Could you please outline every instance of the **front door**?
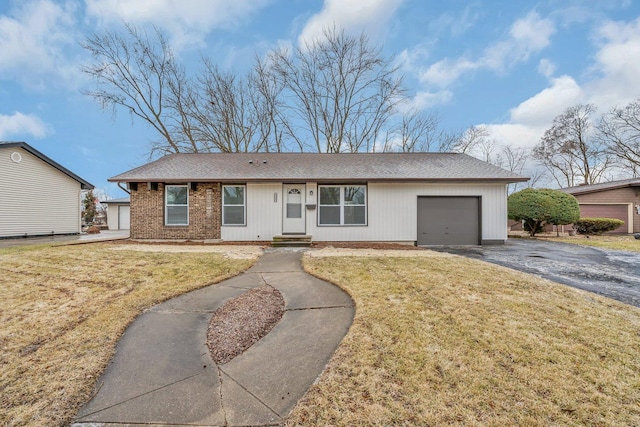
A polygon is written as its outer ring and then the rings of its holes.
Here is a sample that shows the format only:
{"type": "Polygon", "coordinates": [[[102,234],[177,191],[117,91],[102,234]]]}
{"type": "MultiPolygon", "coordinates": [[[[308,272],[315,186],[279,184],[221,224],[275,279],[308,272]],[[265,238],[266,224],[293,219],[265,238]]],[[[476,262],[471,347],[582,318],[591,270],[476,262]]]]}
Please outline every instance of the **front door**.
{"type": "Polygon", "coordinates": [[[305,191],[306,189],[304,184],[285,184],[283,187],[283,234],[305,234],[306,230],[305,221],[305,191]]]}

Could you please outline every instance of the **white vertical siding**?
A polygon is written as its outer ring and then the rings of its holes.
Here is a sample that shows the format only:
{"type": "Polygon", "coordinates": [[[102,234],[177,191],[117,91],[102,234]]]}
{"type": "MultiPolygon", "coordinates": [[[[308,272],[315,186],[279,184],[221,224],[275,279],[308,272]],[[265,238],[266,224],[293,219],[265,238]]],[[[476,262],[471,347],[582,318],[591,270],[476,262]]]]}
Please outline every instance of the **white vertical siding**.
{"type": "Polygon", "coordinates": [[[42,234],[62,234],[79,233],[81,225],[80,217],[81,188],[80,183],[28,152],[18,147],[0,148],[0,237],[42,234]],[[13,162],[10,157],[13,152],[19,152],[23,160],[18,163],[13,162]]]}
{"type": "MultiPolygon", "coordinates": [[[[108,205],[107,216],[107,225],[109,230],[130,229],[130,222],[128,221],[122,225],[120,219],[122,207],[130,207],[130,204],[126,204],[112,203],[104,202],[108,205]]],[[[125,211],[124,215],[128,214],[125,211]]],[[[130,216],[130,212],[128,215],[130,216]]]]}
{"type": "MultiPolygon", "coordinates": [[[[318,208],[306,210],[307,229],[306,233],[312,235],[315,241],[371,241],[414,242],[417,238],[417,197],[422,196],[472,196],[481,197],[482,240],[505,240],[507,236],[506,184],[431,184],[409,183],[368,183],[367,188],[367,202],[368,224],[364,226],[317,226],[318,208]]],[[[242,227],[223,226],[221,235],[224,240],[268,240],[282,232],[282,183],[259,184],[251,183],[247,185],[247,225],[242,227]],[[274,202],[274,193],[277,193],[277,202],[274,202]]],[[[306,204],[318,204],[318,192],[316,183],[306,182],[306,204]]]]}
{"type": "Polygon", "coordinates": [[[282,183],[248,183],[246,186],[246,226],[221,226],[221,236],[222,240],[235,241],[271,240],[274,235],[278,235],[282,233],[282,214],[283,210],[282,203],[282,183]],[[277,200],[274,201],[274,194],[277,194],[277,200]]]}
{"type": "Polygon", "coordinates": [[[348,226],[334,227],[318,226],[316,218],[312,223],[312,227],[308,229],[308,234],[312,234],[314,240],[321,241],[397,241],[414,242],[417,237],[417,197],[422,196],[481,196],[482,240],[505,240],[507,236],[506,184],[435,184],[403,183],[369,183],[367,188],[368,192],[368,226],[348,226]]]}
{"type": "Polygon", "coordinates": [[[306,234],[311,235],[316,226],[317,222],[318,202],[318,196],[317,183],[313,182],[306,182],[306,203],[305,209],[306,219],[306,234]],[[309,205],[315,205],[315,208],[306,208],[309,205]]]}
{"type": "Polygon", "coordinates": [[[109,230],[119,230],[119,217],[118,213],[120,205],[113,203],[107,203],[107,225],[109,230]]]}

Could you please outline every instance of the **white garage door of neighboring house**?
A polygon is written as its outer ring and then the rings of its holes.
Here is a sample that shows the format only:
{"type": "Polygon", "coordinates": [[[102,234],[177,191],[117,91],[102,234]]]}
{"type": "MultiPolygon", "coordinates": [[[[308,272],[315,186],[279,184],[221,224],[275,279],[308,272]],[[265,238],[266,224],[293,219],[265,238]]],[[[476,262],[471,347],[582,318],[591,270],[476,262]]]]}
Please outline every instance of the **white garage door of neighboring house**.
{"type": "Polygon", "coordinates": [[[624,224],[620,227],[610,232],[611,233],[631,233],[633,229],[629,219],[629,204],[580,204],[581,217],[586,218],[615,218],[624,221],[624,224]]]}
{"type": "Polygon", "coordinates": [[[480,197],[418,197],[418,210],[417,214],[418,222],[418,228],[417,245],[477,245],[481,244],[480,219],[480,197]]]}
{"type": "Polygon", "coordinates": [[[131,229],[130,228],[130,206],[123,205],[118,207],[118,229],[125,230],[131,229]]]}

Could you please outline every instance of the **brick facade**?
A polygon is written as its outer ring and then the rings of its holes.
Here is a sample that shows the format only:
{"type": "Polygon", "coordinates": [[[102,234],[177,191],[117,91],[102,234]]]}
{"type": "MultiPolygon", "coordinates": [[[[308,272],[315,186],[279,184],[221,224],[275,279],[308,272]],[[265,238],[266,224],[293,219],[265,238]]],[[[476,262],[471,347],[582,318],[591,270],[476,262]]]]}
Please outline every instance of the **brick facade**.
{"type": "Polygon", "coordinates": [[[197,240],[220,239],[221,219],[221,185],[217,183],[197,183],[194,190],[189,187],[189,226],[165,226],[165,195],[163,183],[158,183],[156,187],[149,188],[148,183],[139,183],[136,190],[131,190],[130,212],[131,216],[130,235],[131,239],[178,239],[197,240]]]}

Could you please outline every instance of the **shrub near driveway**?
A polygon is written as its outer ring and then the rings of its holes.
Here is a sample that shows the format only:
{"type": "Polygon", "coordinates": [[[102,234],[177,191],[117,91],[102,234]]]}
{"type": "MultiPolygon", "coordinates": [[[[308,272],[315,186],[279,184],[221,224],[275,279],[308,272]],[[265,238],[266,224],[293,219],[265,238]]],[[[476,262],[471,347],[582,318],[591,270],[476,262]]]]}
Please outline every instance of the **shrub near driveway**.
{"type": "Polygon", "coordinates": [[[169,298],[222,280],[241,272],[254,262],[250,259],[225,259],[222,254],[192,252],[188,253],[147,252],[127,250],[125,245],[93,244],[76,246],[20,248],[0,251],[0,299],[2,306],[0,314],[0,425],[55,426],[67,425],[83,403],[89,399],[94,383],[112,356],[116,342],[128,324],[144,309],[169,298]]]}
{"type": "Polygon", "coordinates": [[[614,301],[490,264],[451,255],[431,253],[431,256],[413,258],[338,256],[326,258],[305,258],[305,268],[313,274],[337,284],[351,294],[356,304],[354,323],[322,376],[293,411],[287,425],[432,425],[499,426],[598,425],[603,426],[640,425],[640,310],[614,301]]]}

